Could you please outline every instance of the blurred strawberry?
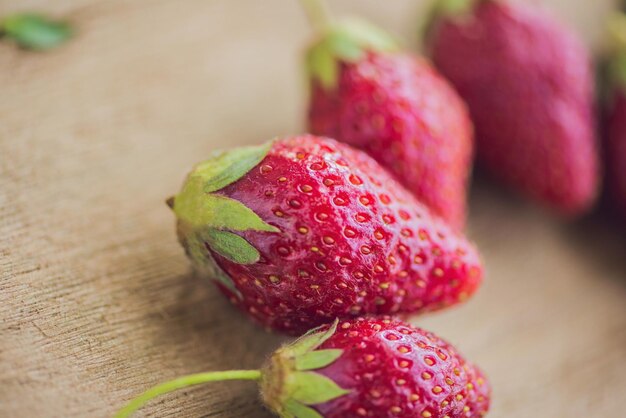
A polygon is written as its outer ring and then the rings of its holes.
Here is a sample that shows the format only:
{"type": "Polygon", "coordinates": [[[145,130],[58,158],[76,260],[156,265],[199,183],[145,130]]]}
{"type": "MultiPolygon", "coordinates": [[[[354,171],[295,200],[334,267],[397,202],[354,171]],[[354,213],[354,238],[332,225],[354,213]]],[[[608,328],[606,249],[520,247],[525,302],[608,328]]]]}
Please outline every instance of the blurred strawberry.
{"type": "Polygon", "coordinates": [[[472,127],[466,107],[455,91],[425,59],[399,50],[392,38],[381,30],[362,21],[348,20],[322,27],[319,36],[307,53],[307,69],[310,76],[312,91],[309,113],[309,125],[312,132],[338,139],[364,150],[387,168],[430,209],[457,229],[462,229],[465,220],[467,187],[473,149],[472,127]]]}
{"type": "Polygon", "coordinates": [[[577,216],[590,209],[596,199],[599,183],[599,161],[595,134],[593,101],[594,89],[589,54],[576,36],[542,13],[529,7],[497,0],[439,0],[428,35],[434,63],[451,80],[468,104],[476,127],[477,156],[481,164],[495,176],[526,195],[552,208],[563,215],[577,216]]]}

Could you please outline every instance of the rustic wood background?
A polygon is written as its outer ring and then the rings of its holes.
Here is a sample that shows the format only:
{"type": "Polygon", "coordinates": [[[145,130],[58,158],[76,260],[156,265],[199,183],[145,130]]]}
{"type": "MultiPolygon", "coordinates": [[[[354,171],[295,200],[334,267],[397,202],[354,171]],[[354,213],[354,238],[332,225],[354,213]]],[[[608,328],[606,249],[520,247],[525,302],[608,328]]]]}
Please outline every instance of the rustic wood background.
{"type": "MultiPolygon", "coordinates": [[[[194,278],[175,238],[173,217],[163,200],[177,190],[187,169],[215,148],[262,141],[276,135],[302,132],[305,91],[300,65],[301,48],[311,33],[296,0],[55,0],[0,0],[0,14],[31,8],[70,18],[78,26],[78,37],[61,49],[43,54],[24,52],[4,43],[0,48],[0,417],[106,417],[139,391],[164,379],[197,371],[256,367],[284,339],[261,331],[228,305],[211,286],[194,278]]],[[[463,307],[414,321],[450,339],[486,370],[494,385],[493,417],[623,417],[626,382],[626,234],[599,215],[568,225],[482,181],[472,192],[470,235],[478,242],[487,264],[488,276],[479,295],[463,307]]],[[[144,410],[145,416],[175,417],[270,417],[258,403],[253,383],[228,383],[196,388],[162,398],[144,410]]],[[[330,0],[337,15],[353,10],[394,31],[414,45],[415,21],[428,2],[413,0],[330,0]]],[[[603,20],[612,5],[610,0],[540,0],[579,30],[595,48],[601,44],[603,20]]]]}

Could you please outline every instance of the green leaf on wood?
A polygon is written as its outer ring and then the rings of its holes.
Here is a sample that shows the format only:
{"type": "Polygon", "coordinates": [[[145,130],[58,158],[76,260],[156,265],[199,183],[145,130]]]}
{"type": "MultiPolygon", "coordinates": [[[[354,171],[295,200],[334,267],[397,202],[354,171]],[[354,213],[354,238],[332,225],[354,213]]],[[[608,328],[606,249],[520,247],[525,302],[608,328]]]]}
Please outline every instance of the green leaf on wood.
{"type": "Polygon", "coordinates": [[[22,47],[35,50],[44,50],[53,48],[61,44],[67,40],[72,36],[72,29],[67,23],[63,22],[54,21],[42,15],[25,13],[26,14],[16,14],[3,19],[0,31],[7,37],[13,40],[22,47]]]}
{"type": "Polygon", "coordinates": [[[257,262],[260,257],[260,253],[247,241],[243,238],[231,232],[214,229],[210,228],[204,235],[211,249],[222,256],[238,264],[252,264],[257,262]]]}

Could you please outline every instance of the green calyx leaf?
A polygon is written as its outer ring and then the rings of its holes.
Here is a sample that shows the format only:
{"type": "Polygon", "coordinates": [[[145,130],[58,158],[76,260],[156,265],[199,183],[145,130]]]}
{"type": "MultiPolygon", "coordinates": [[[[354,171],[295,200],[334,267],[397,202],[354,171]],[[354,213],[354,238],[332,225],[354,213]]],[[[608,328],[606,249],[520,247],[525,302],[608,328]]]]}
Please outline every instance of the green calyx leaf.
{"type": "Polygon", "coordinates": [[[339,349],[329,349],[325,350],[310,351],[295,358],[295,368],[300,371],[303,371],[319,369],[331,364],[343,354],[343,350],[339,349]]]}
{"type": "Polygon", "coordinates": [[[340,62],[354,62],[363,58],[367,52],[388,52],[398,50],[397,42],[391,35],[373,25],[359,19],[348,19],[329,26],[319,41],[314,44],[307,52],[306,62],[309,75],[313,80],[317,80],[323,88],[330,89],[336,87],[338,81],[340,62]]]}
{"type": "Polygon", "coordinates": [[[334,87],[338,81],[339,66],[331,51],[327,48],[319,45],[308,51],[306,59],[308,72],[311,78],[318,80],[323,87],[329,89],[334,87]]]}
{"type": "Polygon", "coordinates": [[[191,233],[185,238],[183,238],[183,244],[194,266],[204,275],[220,283],[234,294],[237,298],[242,299],[242,296],[232,280],[217,264],[211,255],[207,250],[205,246],[205,239],[195,234],[191,233]]]}
{"type": "Polygon", "coordinates": [[[285,347],[284,350],[289,352],[291,356],[296,357],[305,354],[314,350],[320,346],[332,336],[336,331],[339,322],[337,318],[327,329],[323,329],[327,326],[323,325],[315,328],[309,331],[291,344],[285,347]]]}
{"type": "Polygon", "coordinates": [[[210,228],[206,233],[207,244],[209,245],[211,249],[226,258],[238,264],[251,264],[255,263],[259,260],[260,256],[259,252],[249,243],[243,238],[231,232],[210,228]]]}
{"type": "Polygon", "coordinates": [[[257,146],[238,147],[232,150],[218,152],[210,159],[196,166],[192,175],[203,179],[205,188],[205,192],[209,193],[217,191],[227,186],[241,178],[263,160],[272,146],[271,142],[257,146]]]}
{"type": "Polygon", "coordinates": [[[3,35],[13,40],[20,46],[24,48],[36,50],[44,50],[53,48],[63,43],[72,36],[72,29],[67,23],[63,22],[54,21],[44,16],[37,14],[23,13],[25,14],[15,14],[4,19],[1,24],[0,30],[3,35]]]}
{"type": "Polygon", "coordinates": [[[237,231],[246,231],[250,230],[272,232],[278,232],[277,228],[266,223],[255,213],[240,202],[220,195],[204,192],[204,181],[198,177],[191,177],[187,182],[182,191],[174,200],[174,212],[181,221],[196,228],[210,228],[237,231]]]}
{"type": "Polygon", "coordinates": [[[250,230],[272,232],[278,232],[278,229],[264,222],[250,209],[240,202],[214,193],[238,180],[250,171],[264,159],[272,145],[271,143],[252,147],[244,147],[218,153],[212,158],[196,166],[189,176],[181,192],[175,198],[173,202],[173,209],[179,219],[195,228],[210,228],[237,231],[246,231],[250,230]]]}
{"type": "Polygon", "coordinates": [[[471,12],[474,6],[478,2],[475,0],[438,0],[435,6],[438,10],[440,15],[444,15],[451,16],[465,14],[471,12]]]}
{"type": "MultiPolygon", "coordinates": [[[[214,193],[237,181],[262,161],[270,150],[271,143],[258,146],[241,148],[218,153],[212,158],[198,165],[189,176],[181,192],[169,203],[179,220],[183,236],[196,235],[196,240],[190,240],[190,245],[197,246],[206,243],[213,251],[234,262],[241,264],[251,264],[257,262],[260,257],[258,250],[242,237],[234,233],[248,231],[271,232],[280,232],[277,228],[263,221],[256,213],[239,201],[214,193]]],[[[207,250],[201,245],[193,250],[199,257],[206,256],[207,250]]]]}
{"type": "Polygon", "coordinates": [[[321,416],[310,406],[326,402],[348,394],[350,391],[340,387],[336,382],[321,374],[313,371],[328,366],[340,358],[343,353],[342,349],[329,349],[319,350],[317,349],[337,331],[338,319],[332,325],[319,327],[310,331],[294,342],[279,349],[272,357],[263,372],[264,377],[261,384],[261,392],[265,403],[282,417],[297,418],[317,418],[321,416]]]}
{"type": "Polygon", "coordinates": [[[436,0],[431,8],[429,13],[426,14],[426,18],[420,28],[421,36],[428,39],[432,34],[435,28],[440,21],[447,18],[461,18],[470,15],[478,4],[489,0],[436,0]]]}
{"type": "Polygon", "coordinates": [[[349,393],[349,391],[343,389],[330,379],[318,373],[310,372],[294,372],[289,375],[286,384],[288,393],[290,393],[290,398],[300,403],[307,405],[312,405],[324,403],[349,393]]]}
{"type": "Polygon", "coordinates": [[[281,416],[285,418],[324,418],[317,411],[310,407],[298,402],[294,400],[288,400],[284,406],[284,410],[281,416]]]}
{"type": "Polygon", "coordinates": [[[178,227],[180,239],[195,266],[223,285],[240,298],[240,294],[231,278],[220,268],[208,249],[233,262],[240,264],[252,264],[258,262],[260,255],[259,251],[243,237],[235,232],[254,231],[276,233],[279,229],[265,222],[252,210],[237,200],[215,193],[240,179],[263,160],[272,146],[272,142],[258,146],[245,147],[217,153],[210,159],[196,166],[187,179],[180,193],[166,202],[178,217],[178,227]]]}

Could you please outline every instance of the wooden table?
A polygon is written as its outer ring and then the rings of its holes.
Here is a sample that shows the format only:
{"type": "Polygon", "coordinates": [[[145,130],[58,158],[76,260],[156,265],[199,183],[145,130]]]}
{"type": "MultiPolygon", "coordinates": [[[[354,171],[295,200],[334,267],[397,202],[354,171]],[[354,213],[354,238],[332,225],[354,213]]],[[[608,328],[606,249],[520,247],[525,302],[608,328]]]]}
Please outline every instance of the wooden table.
{"type": "MultiPolygon", "coordinates": [[[[163,200],[177,190],[188,167],[216,148],[262,141],[274,136],[302,131],[305,91],[300,65],[301,47],[309,37],[309,28],[295,0],[133,0],[57,0],[0,0],[0,13],[35,8],[71,18],[79,27],[79,37],[63,48],[47,54],[25,53],[3,43],[0,51],[0,417],[107,417],[133,395],[156,382],[186,373],[219,369],[256,367],[283,339],[258,329],[236,311],[207,283],[195,279],[175,238],[173,217],[163,200]]],[[[626,380],[626,234],[599,215],[568,225],[481,181],[472,192],[470,234],[482,249],[489,273],[480,294],[463,307],[414,321],[450,339],[486,370],[494,385],[493,417],[623,417],[626,380]]],[[[249,383],[229,383],[200,387],[165,397],[144,410],[146,416],[207,417],[268,417],[256,399],[255,387],[249,383]]],[[[365,1],[334,0],[331,5],[338,14],[354,10],[410,39],[419,13],[427,4],[413,0],[365,1]]],[[[602,34],[601,23],[610,5],[608,0],[546,2],[597,46],[602,34]]]]}

